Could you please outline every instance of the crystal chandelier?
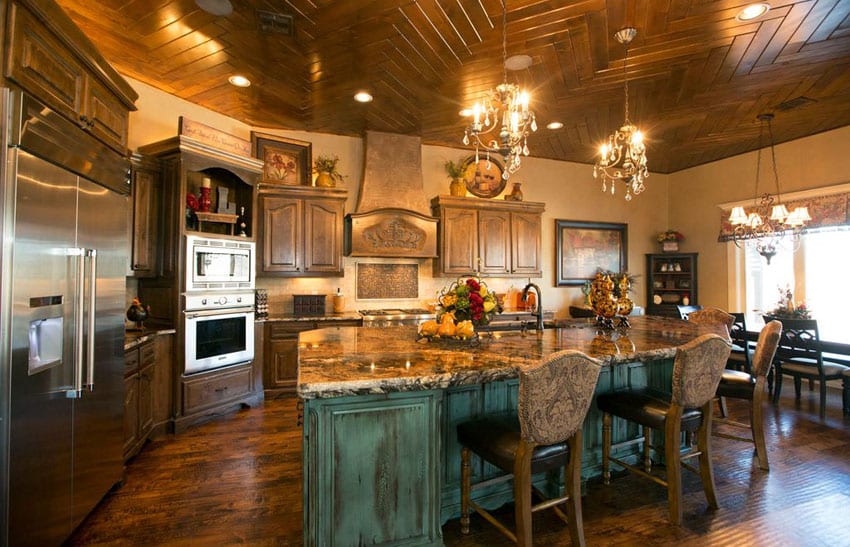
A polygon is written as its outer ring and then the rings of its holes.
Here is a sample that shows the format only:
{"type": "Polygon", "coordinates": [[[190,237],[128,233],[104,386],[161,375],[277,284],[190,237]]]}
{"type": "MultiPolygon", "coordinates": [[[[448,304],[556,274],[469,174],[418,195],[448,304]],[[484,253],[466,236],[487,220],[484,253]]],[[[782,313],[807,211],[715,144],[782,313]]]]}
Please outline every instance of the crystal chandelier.
{"type": "Polygon", "coordinates": [[[474,144],[476,163],[481,150],[485,150],[488,160],[490,152],[499,154],[504,158],[505,167],[502,176],[505,180],[520,168],[522,155],[529,155],[527,140],[528,133],[537,131],[537,126],[534,113],[529,109],[529,95],[518,86],[507,82],[506,27],[506,0],[503,3],[502,26],[503,82],[489,91],[482,102],[477,102],[471,110],[472,121],[467,127],[462,141],[464,145],[474,144]]]}
{"type": "Polygon", "coordinates": [[[759,148],[757,154],[757,163],[755,185],[755,195],[758,202],[754,204],[753,211],[747,214],[742,206],[733,207],[728,221],[733,225],[733,240],[737,246],[741,248],[741,242],[751,239],[755,240],[757,252],[765,258],[768,264],[777,251],[777,246],[785,235],[791,235],[795,247],[799,244],[801,233],[807,222],[811,220],[807,207],[797,207],[790,213],[781,200],[772,129],[773,114],[768,113],[757,116],[760,121],[759,148]],[[759,196],[758,188],[765,121],[767,123],[772,165],[776,190],[776,198],[767,192],[759,196]]]}
{"type": "Polygon", "coordinates": [[[607,191],[610,183],[610,191],[613,196],[618,181],[625,183],[626,190],[625,199],[630,202],[633,195],[639,194],[645,190],[644,180],[649,176],[642,132],[629,121],[628,84],[626,72],[628,53],[628,46],[637,34],[637,30],[631,26],[620,30],[614,35],[616,40],[626,47],[623,66],[625,103],[625,121],[619,129],[609,136],[607,142],[600,147],[599,158],[594,166],[593,177],[602,179],[602,192],[607,191]]]}

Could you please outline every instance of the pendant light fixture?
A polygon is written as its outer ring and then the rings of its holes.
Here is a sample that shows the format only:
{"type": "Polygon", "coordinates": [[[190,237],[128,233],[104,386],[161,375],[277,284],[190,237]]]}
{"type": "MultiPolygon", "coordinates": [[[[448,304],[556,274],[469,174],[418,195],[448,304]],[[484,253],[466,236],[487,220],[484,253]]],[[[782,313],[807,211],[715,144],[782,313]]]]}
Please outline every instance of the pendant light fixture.
{"type": "Polygon", "coordinates": [[[795,248],[799,243],[803,228],[811,219],[807,207],[797,207],[791,213],[782,202],[776,162],[774,141],[772,131],[773,114],[767,113],[758,116],[760,127],[755,183],[755,199],[760,200],[754,203],[752,211],[748,214],[742,206],[732,208],[729,220],[733,227],[733,240],[737,246],[741,247],[743,241],[754,239],[757,252],[765,258],[768,264],[777,251],[777,246],[786,235],[790,236],[795,248]],[[767,192],[759,196],[759,181],[765,124],[767,126],[776,193],[775,197],[767,192]]]}
{"type": "MultiPolygon", "coordinates": [[[[477,102],[471,110],[472,121],[467,127],[462,141],[464,145],[474,144],[476,163],[482,150],[486,153],[488,160],[490,153],[498,153],[503,157],[505,166],[502,176],[505,180],[520,168],[521,156],[529,154],[527,139],[528,134],[537,130],[537,126],[534,113],[529,108],[529,95],[515,84],[507,83],[507,72],[509,63],[506,47],[506,9],[507,0],[503,0],[502,26],[503,82],[489,92],[481,102],[477,102]]],[[[520,63],[519,67],[527,68],[528,58],[525,63],[520,63]]]]}
{"type": "Polygon", "coordinates": [[[629,107],[628,80],[626,72],[628,55],[628,46],[637,34],[637,30],[631,26],[618,31],[614,36],[617,41],[625,46],[625,54],[623,64],[625,107],[625,121],[621,127],[608,137],[607,142],[600,147],[598,160],[594,166],[593,177],[602,179],[602,191],[606,192],[609,188],[612,195],[616,192],[616,183],[621,182],[625,184],[625,200],[630,201],[633,195],[639,194],[645,190],[644,180],[649,176],[643,134],[629,119],[629,107]]]}

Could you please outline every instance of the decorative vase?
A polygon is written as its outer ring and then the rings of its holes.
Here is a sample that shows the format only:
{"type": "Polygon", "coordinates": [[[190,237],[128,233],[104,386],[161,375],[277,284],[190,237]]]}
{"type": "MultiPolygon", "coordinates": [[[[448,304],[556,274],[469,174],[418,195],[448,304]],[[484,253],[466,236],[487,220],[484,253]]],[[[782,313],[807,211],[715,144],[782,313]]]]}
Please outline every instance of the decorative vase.
{"type": "Polygon", "coordinates": [[[466,186],[463,179],[457,178],[453,178],[450,184],[450,196],[462,197],[466,195],[466,186]]]}
{"type": "Polygon", "coordinates": [[[315,182],[316,187],[320,187],[331,188],[335,187],[334,181],[330,174],[325,172],[319,172],[315,182]]]}
{"type": "Polygon", "coordinates": [[[210,196],[211,188],[209,187],[200,187],[199,210],[201,212],[209,212],[211,208],[211,200],[210,196]]]}
{"type": "Polygon", "coordinates": [[[523,201],[523,194],[521,188],[521,183],[518,182],[513,184],[512,192],[504,198],[512,201],[523,201]]]}
{"type": "Polygon", "coordinates": [[[669,241],[662,241],[662,248],[663,252],[678,252],[679,248],[678,241],[673,240],[669,241]]]}

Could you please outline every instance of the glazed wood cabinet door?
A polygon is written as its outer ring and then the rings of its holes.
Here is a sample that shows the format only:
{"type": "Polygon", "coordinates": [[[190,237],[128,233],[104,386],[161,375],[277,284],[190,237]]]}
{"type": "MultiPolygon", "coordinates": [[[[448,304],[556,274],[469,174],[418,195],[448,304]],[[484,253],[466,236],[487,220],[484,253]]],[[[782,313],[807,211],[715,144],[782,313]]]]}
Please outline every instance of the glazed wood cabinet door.
{"type": "Polygon", "coordinates": [[[483,211],[478,211],[478,231],[479,255],[478,272],[489,274],[505,274],[510,273],[511,254],[510,235],[510,213],[503,211],[483,211]]]}
{"type": "Polygon", "coordinates": [[[300,272],[303,266],[302,229],[302,212],[303,200],[274,196],[261,196],[262,226],[263,230],[262,235],[263,242],[262,251],[262,272],[300,272]]]}
{"type": "Polygon", "coordinates": [[[478,212],[472,209],[446,209],[440,224],[440,230],[442,230],[440,260],[442,273],[458,275],[467,274],[476,270],[478,254],[478,212]]]}
{"type": "Polygon", "coordinates": [[[542,272],[540,256],[541,252],[541,215],[537,213],[525,213],[511,212],[511,252],[512,262],[511,273],[532,276],[540,276],[542,272]]]}
{"type": "Polygon", "coordinates": [[[131,269],[135,277],[155,277],[158,272],[158,256],[157,252],[158,230],[159,225],[157,201],[161,191],[158,172],[143,168],[134,168],[132,191],[132,207],[133,211],[131,257],[131,269]]]}
{"type": "Polygon", "coordinates": [[[305,261],[303,270],[307,273],[342,273],[342,242],[343,202],[337,200],[317,199],[311,199],[304,202],[305,225],[304,234],[305,261]]]}
{"type": "Polygon", "coordinates": [[[120,152],[126,150],[127,142],[129,114],[126,107],[109,91],[95,79],[89,77],[86,88],[84,115],[90,131],[101,140],[120,152]]]}

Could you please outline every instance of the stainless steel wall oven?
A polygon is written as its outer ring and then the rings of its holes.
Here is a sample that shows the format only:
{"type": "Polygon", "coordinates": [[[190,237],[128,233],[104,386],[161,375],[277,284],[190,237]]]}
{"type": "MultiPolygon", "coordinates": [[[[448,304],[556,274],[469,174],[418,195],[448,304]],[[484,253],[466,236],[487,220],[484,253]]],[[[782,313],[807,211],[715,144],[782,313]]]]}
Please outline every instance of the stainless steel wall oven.
{"type": "Polygon", "coordinates": [[[185,373],[189,374],[251,361],[254,357],[254,291],[222,292],[186,295],[186,310],[184,314],[185,340],[185,373]]]}

